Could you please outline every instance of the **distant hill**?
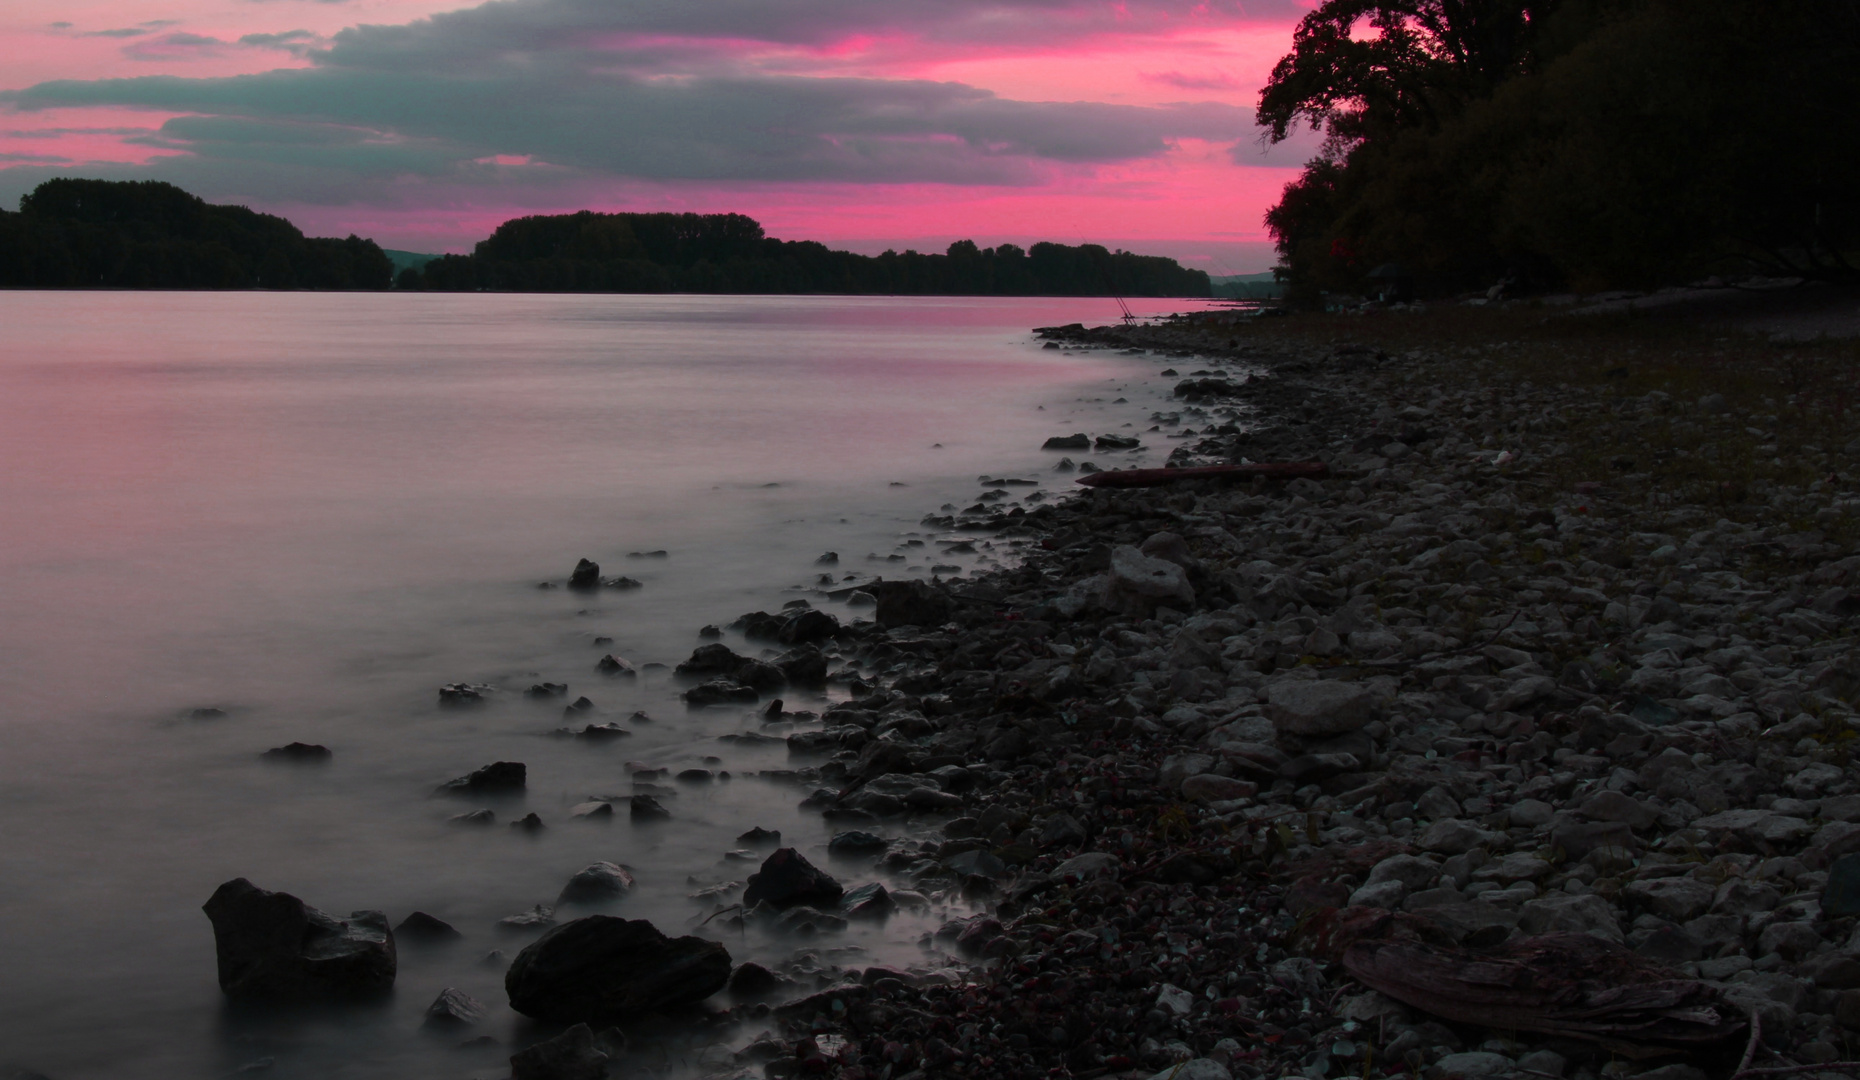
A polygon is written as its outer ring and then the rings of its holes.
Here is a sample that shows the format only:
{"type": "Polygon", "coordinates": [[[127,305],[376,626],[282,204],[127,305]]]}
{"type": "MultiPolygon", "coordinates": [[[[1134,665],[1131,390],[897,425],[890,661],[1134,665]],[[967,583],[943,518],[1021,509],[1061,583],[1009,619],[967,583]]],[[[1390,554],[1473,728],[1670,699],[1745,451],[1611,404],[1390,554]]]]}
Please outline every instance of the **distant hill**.
{"type": "Polygon", "coordinates": [[[307,238],[287,220],[239,206],[213,205],[168,183],[57,179],[45,182],[21,199],[19,212],[0,211],[0,286],[35,288],[93,287],[175,289],[387,289],[392,282],[393,264],[375,243],[352,235],[344,239],[307,238]]]}
{"type": "Polygon", "coordinates": [[[1172,259],[1108,250],[1102,246],[1035,243],[1029,250],[1010,244],[984,249],[964,239],[940,254],[888,251],[875,257],[834,250],[814,241],[784,241],[767,237],[758,221],[738,214],[583,213],[527,217],[505,222],[469,256],[447,255],[397,275],[397,287],[448,291],[776,293],[928,295],[1052,295],[1209,296],[1209,279],[1205,272],[1183,268],[1172,259]]]}

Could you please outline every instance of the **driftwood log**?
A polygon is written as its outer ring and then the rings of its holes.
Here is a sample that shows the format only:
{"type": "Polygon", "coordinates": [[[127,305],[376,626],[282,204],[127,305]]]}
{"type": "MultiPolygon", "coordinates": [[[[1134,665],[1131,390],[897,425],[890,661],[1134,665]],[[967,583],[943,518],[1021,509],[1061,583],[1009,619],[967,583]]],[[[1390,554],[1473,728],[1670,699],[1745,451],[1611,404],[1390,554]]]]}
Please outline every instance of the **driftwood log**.
{"type": "Polygon", "coordinates": [[[1329,475],[1329,468],[1324,462],[1292,462],[1219,465],[1179,468],[1120,470],[1093,473],[1076,479],[1078,484],[1091,487],[1112,487],[1119,488],[1159,486],[1183,480],[1213,478],[1243,478],[1262,477],[1268,479],[1322,478],[1329,475]]]}
{"type": "Polygon", "coordinates": [[[1553,933],[1513,940],[1483,952],[1442,943],[1434,930],[1412,916],[1355,908],[1322,913],[1314,919],[1322,945],[1361,983],[1411,1007],[1451,1021],[1587,1041],[1628,1058],[1641,1059],[1720,1048],[1746,1030],[1746,1020],[1720,998],[1716,988],[1595,936],[1579,933],[1553,933]]]}

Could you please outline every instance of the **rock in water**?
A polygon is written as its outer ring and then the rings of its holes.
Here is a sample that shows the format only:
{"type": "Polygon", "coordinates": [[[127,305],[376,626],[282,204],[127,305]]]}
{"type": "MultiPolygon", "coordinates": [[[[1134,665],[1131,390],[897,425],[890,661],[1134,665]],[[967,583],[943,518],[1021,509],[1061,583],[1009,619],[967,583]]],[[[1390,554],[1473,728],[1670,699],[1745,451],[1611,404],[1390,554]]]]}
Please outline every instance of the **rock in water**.
{"type": "Polygon", "coordinates": [[[475,1026],[485,1018],[487,1011],[483,1005],[460,990],[448,987],[442,990],[426,1011],[424,1025],[429,1028],[452,1029],[475,1026]]]}
{"type": "Polygon", "coordinates": [[[414,911],[393,929],[397,940],[401,940],[436,944],[463,939],[464,935],[449,923],[422,911],[414,911]]]}
{"type": "Polygon", "coordinates": [[[1048,438],[1042,445],[1042,449],[1068,450],[1073,449],[1089,449],[1092,444],[1091,437],[1084,433],[1076,433],[1070,436],[1056,436],[1048,438]]]}
{"type": "Polygon", "coordinates": [[[443,794],[490,794],[522,791],[526,785],[526,767],[523,763],[499,761],[485,766],[464,777],[457,778],[442,785],[436,790],[443,794]]]}
{"type": "Polygon", "coordinates": [[[688,706],[695,708],[721,704],[754,704],[760,696],[755,689],[725,678],[710,680],[683,692],[682,696],[688,706]]]}
{"type": "Polygon", "coordinates": [[[203,907],[214,928],[219,983],[226,996],[247,999],[295,999],[380,993],[392,988],[396,972],[396,945],[386,917],[379,911],[357,911],[342,921],[309,906],[293,895],[263,890],[241,877],[221,885],[203,907]]]}
{"type": "Polygon", "coordinates": [[[297,763],[321,763],[330,761],[332,757],[331,751],[322,745],[293,742],[284,746],[272,748],[264,752],[261,757],[267,760],[297,763]]]}
{"type": "Polygon", "coordinates": [[[944,592],[921,581],[874,582],[866,589],[876,597],[875,621],[885,629],[906,625],[937,627],[948,621],[953,612],[952,602],[944,592]]]}
{"type": "Polygon", "coordinates": [[[602,861],[592,864],[575,874],[568,882],[557,899],[557,905],[570,904],[598,904],[623,897],[633,890],[635,883],[633,876],[626,868],[614,863],[602,861]]]}
{"type": "Polygon", "coordinates": [[[592,1030],[584,1023],[574,1025],[556,1037],[523,1050],[510,1058],[512,1080],[607,1080],[610,1057],[597,1046],[592,1030]]]}
{"type": "Polygon", "coordinates": [[[600,565],[582,557],[578,562],[570,576],[568,583],[570,588],[582,590],[591,590],[599,588],[600,582],[600,565]]]}
{"type": "Polygon", "coordinates": [[[836,904],[844,891],[841,885],[831,877],[815,867],[793,848],[779,848],[764,861],[759,871],[748,878],[743,900],[745,907],[765,902],[779,909],[803,904],[826,907],[836,904]]]}
{"type": "Polygon", "coordinates": [[[731,959],[723,945],[693,937],[668,938],[649,922],[597,915],[575,920],[553,928],[519,954],[506,975],[505,984],[513,1008],[533,1018],[557,1023],[600,1022],[700,1001],[724,987],[731,974],[731,959]]]}

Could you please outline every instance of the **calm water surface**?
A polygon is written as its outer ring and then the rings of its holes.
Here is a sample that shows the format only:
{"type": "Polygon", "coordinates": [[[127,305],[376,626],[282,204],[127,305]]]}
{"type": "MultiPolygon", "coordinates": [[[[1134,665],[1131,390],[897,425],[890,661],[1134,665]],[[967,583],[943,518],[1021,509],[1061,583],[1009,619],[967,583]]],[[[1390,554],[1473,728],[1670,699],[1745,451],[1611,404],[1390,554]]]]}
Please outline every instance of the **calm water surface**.
{"type": "MultiPolygon", "coordinates": [[[[614,909],[680,934],[702,917],[693,888],[747,873],[721,856],[750,825],[776,828],[823,864],[828,827],[795,808],[801,792],[748,776],[669,797],[676,819],[653,829],[566,821],[565,809],[589,794],[627,792],[625,760],[683,768],[714,754],[734,773],[792,766],[784,750],[739,750],[714,736],[754,725],[739,712],[686,713],[663,674],[620,683],[594,674],[597,634],[635,664],[678,662],[701,626],[808,594],[822,551],[841,553],[836,575],[927,573],[930,560],[903,546],[926,510],[974,501],[978,474],[1039,476],[1063,490],[1038,442],[1050,433],[1111,429],[1144,414],[1114,398],[1155,369],[1139,360],[1041,350],[1027,327],[1115,316],[1110,300],[321,295],[0,292],[0,1001],[0,1062],[65,1078],[218,1076],[269,1058],[275,1077],[491,1077],[532,1029],[506,1006],[493,948],[513,954],[529,939],[499,936],[495,920],[553,898],[570,873],[598,858],[634,866],[640,890],[614,909]],[[469,940],[434,953],[405,948],[392,1000],[337,1012],[248,1013],[222,1004],[202,901],[236,875],[336,912],[379,907],[395,922],[417,907],[455,923],[469,940]],[[430,797],[433,785],[498,758],[529,763],[528,795],[496,806],[496,828],[464,829],[446,818],[479,804],[430,797]],[[515,691],[542,678],[597,702],[600,721],[649,712],[631,739],[600,747],[554,737],[561,701],[530,702],[515,691]],[[494,1046],[468,1049],[418,1030],[421,1012],[442,986],[459,986],[491,1006],[494,1046]],[[535,588],[587,556],[645,586],[591,597],[535,588]],[[264,765],[259,751],[296,739],[330,746],[334,763],[310,769],[264,765]],[[434,688],[458,680],[506,687],[482,710],[439,710],[434,688]],[[551,824],[539,837],[517,836],[501,822],[533,809],[551,824]],[[897,549],[905,563],[868,563],[897,549]]],[[[936,914],[837,936],[821,945],[832,963],[921,962],[915,940],[936,914]]],[[[752,935],[728,940],[734,956],[775,961],[795,945],[752,935]]],[[[870,880],[869,869],[835,865],[843,881],[870,880]]],[[[1007,549],[953,561],[982,567],[1007,549]]]]}

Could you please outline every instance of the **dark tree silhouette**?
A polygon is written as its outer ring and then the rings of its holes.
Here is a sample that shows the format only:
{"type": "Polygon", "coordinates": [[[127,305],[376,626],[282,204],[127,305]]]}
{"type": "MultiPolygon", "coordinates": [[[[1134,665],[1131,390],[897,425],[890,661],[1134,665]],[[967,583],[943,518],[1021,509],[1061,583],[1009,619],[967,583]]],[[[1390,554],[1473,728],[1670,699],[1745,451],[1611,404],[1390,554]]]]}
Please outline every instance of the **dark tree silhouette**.
{"type": "Polygon", "coordinates": [[[22,199],[19,213],[0,212],[0,286],[49,288],[76,287],[242,289],[386,289],[391,284],[392,264],[375,243],[353,236],[342,239],[307,238],[287,220],[236,206],[214,206],[168,183],[58,179],[45,182],[22,199]]]}

